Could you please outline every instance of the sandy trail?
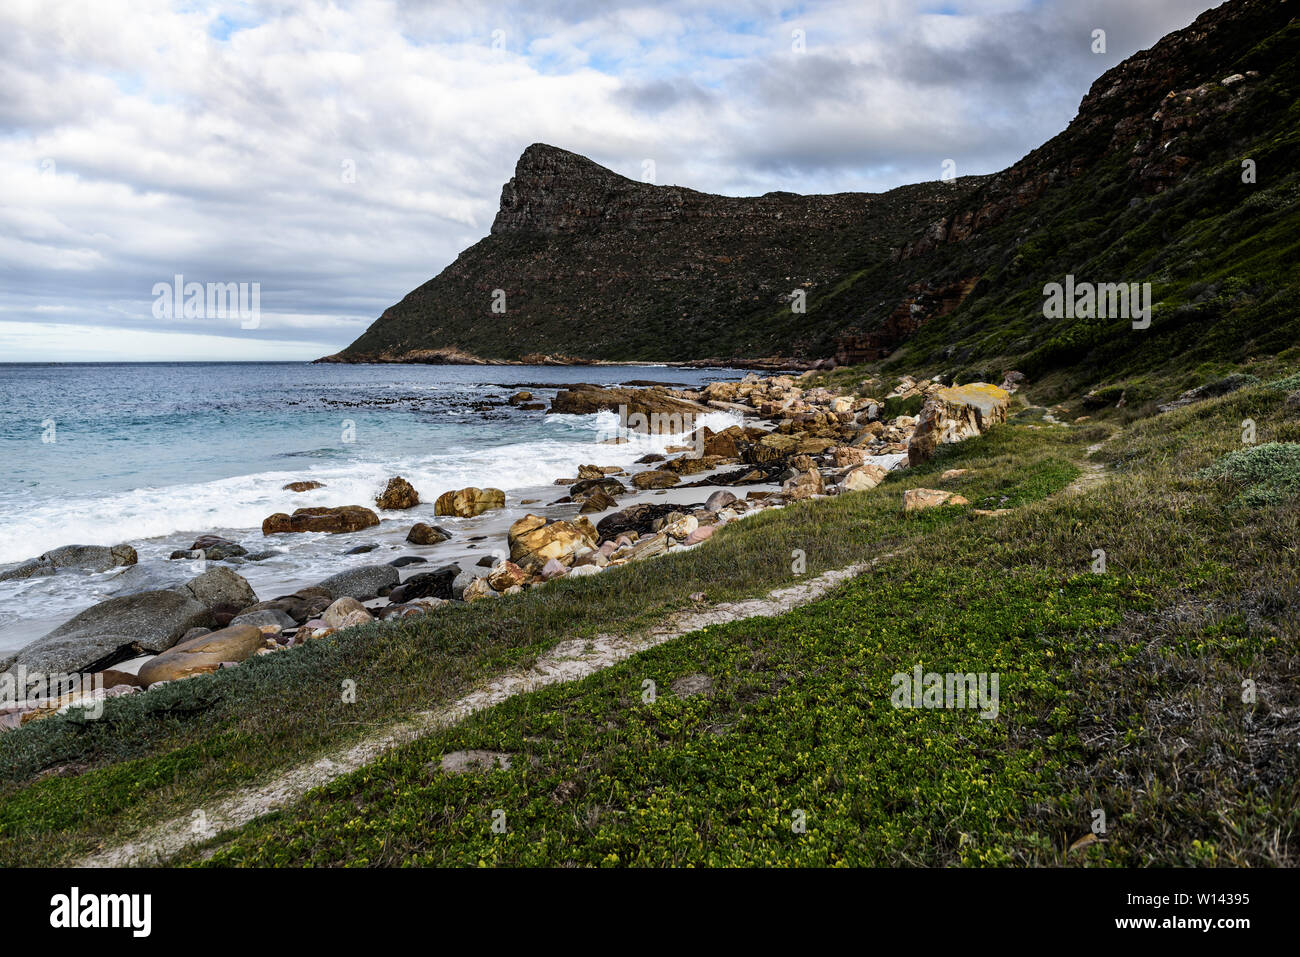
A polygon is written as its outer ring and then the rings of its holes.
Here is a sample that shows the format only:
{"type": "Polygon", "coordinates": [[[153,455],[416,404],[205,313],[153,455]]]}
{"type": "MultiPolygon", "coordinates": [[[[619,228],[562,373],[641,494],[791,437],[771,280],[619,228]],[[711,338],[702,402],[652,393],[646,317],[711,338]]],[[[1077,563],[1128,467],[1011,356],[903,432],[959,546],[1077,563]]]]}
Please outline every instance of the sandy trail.
{"type": "Polygon", "coordinates": [[[75,863],[79,867],[112,867],[162,864],[181,850],[291,804],[311,790],[375,761],[384,753],[509,699],[553,684],[582,679],[643,651],[709,626],[753,618],[777,616],[822,597],[836,587],[900,553],[891,553],[772,591],[764,597],[681,611],[654,628],[627,635],[599,635],[591,639],[563,641],[537,660],[532,668],[506,673],[443,708],[417,714],[372,733],[351,746],[284,771],[266,783],[243,789],[212,803],[152,825],[132,841],[93,852],[75,863]]]}

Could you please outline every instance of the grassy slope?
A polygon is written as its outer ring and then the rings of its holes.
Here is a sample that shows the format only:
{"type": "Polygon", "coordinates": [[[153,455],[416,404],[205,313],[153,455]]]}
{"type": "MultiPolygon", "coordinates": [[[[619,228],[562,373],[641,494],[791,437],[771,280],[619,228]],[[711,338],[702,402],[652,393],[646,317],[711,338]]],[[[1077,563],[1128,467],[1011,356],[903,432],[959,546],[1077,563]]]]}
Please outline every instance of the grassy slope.
{"type": "MultiPolygon", "coordinates": [[[[910,537],[915,549],[817,603],[782,617],[707,629],[583,681],[521,697],[398,752],[314,794],[297,809],[263,820],[189,855],[219,864],[1151,864],[1296,864],[1300,790],[1297,666],[1300,518],[1293,501],[1263,510],[1232,506],[1240,484],[1202,477],[1200,470],[1240,446],[1239,421],[1253,417],[1264,441],[1300,441],[1300,420],[1285,391],[1262,386],[1137,424],[1102,451],[1120,476],[1092,493],[1024,505],[1014,516],[985,520],[950,510],[910,537]],[[889,706],[890,676],[919,664],[932,671],[999,671],[1001,715],[993,722],[962,711],[895,710],[889,706]],[[436,770],[440,754],[465,747],[514,753],[512,769],[453,776],[436,770]],[[713,695],[679,698],[668,690],[674,679],[699,672],[714,679],[713,695]],[[1097,808],[1106,812],[1106,840],[1070,853],[1066,847],[1088,832],[1097,808]],[[1090,572],[1094,547],[1108,550],[1107,573],[1090,572]],[[1258,702],[1242,703],[1242,680],[1257,682],[1258,702]],[[653,705],[640,700],[646,677],[661,689],[653,705]],[[791,829],[794,811],[806,813],[806,834],[791,829]],[[506,834],[491,829],[495,810],[505,811],[506,834]]],[[[871,511],[896,509],[898,487],[854,497],[871,511]]],[[[1031,430],[1009,426],[994,442],[1020,445],[1031,430]]]]}

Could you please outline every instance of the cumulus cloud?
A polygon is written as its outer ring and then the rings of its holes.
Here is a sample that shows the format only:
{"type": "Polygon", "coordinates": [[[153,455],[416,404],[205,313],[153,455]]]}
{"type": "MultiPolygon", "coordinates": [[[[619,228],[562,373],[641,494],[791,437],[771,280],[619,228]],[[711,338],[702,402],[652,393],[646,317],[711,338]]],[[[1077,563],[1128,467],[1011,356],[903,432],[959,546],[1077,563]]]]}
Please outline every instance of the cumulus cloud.
{"type": "Polygon", "coordinates": [[[1212,5],[1204,0],[998,0],[949,2],[826,0],[793,8],[764,0],[545,0],[498,5],[351,0],[332,2],[114,0],[8,0],[0,9],[0,354],[8,361],[155,358],[310,358],[342,348],[384,309],[487,233],[505,180],[523,147],[538,140],[578,152],[634,178],[653,158],[658,181],[729,194],[877,190],[938,176],[944,159],[955,159],[960,174],[988,172],[1007,166],[1065,126],[1094,77],[1212,5]],[[260,282],[262,319],[257,328],[242,329],[238,319],[154,318],[152,287],[180,273],[188,282],[260,282]],[[1107,53],[1091,53],[1091,30],[1107,30],[1107,53]]]}

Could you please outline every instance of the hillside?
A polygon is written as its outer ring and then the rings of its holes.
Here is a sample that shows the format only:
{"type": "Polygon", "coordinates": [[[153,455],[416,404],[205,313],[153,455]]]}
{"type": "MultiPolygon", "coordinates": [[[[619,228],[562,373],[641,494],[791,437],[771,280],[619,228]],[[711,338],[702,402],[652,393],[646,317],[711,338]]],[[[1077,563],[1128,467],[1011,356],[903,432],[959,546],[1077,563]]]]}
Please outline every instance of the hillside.
{"type": "Polygon", "coordinates": [[[835,355],[837,335],[864,332],[865,358],[968,378],[991,377],[1012,366],[1034,375],[1074,367],[1088,381],[1169,362],[1238,361],[1297,342],[1297,129],[1297,25],[1287,4],[1241,0],[1218,7],[1097,79],[1066,130],[1001,174],[902,187],[885,193],[735,198],[633,182],[573,153],[536,143],[523,152],[489,235],[386,312],[353,345],[325,361],[507,361],[552,356],[570,359],[677,361],[775,356],[820,360],[835,355]],[[1042,287],[1068,274],[1093,282],[1152,282],[1155,322],[1139,335],[1127,335],[1128,322],[1044,320],[1042,287]],[[807,314],[792,315],[789,294],[806,289],[807,314]],[[505,314],[492,313],[493,291],[505,290],[505,314]],[[1242,160],[1255,163],[1255,183],[1243,183],[1242,160]]]}

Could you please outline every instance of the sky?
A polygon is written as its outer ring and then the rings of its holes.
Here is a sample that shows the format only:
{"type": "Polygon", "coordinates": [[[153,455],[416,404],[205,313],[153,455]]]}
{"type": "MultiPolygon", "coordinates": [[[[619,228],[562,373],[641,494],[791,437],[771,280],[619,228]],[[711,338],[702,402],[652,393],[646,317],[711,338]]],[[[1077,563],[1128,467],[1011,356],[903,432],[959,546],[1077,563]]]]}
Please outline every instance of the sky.
{"type": "Polygon", "coordinates": [[[788,3],[765,0],[528,0],[520,3],[93,0],[5,0],[0,5],[0,361],[306,360],[341,350],[381,313],[488,233],[505,183],[525,146],[540,141],[582,154],[631,178],[731,195],[881,190],[942,176],[946,159],[958,175],[996,172],[1065,128],[1095,77],[1215,5],[1204,0],[864,0],[788,3]],[[222,315],[205,301],[208,284],[246,284],[248,311],[222,315]],[[203,292],[185,310],[188,282],[203,292]],[[1097,52],[1096,30],[1105,30],[1105,52],[1097,52]]]}

